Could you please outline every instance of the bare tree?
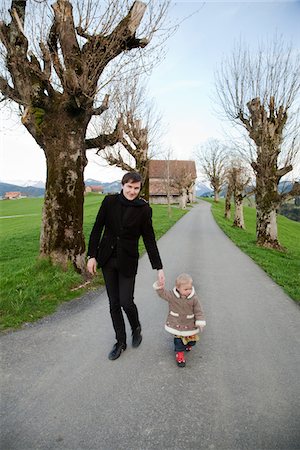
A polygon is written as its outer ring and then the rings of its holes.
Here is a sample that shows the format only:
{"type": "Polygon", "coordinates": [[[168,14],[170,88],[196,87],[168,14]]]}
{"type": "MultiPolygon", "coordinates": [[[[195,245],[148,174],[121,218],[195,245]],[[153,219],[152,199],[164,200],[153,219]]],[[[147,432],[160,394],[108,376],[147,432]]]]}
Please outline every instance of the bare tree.
{"type": "MultiPolygon", "coordinates": [[[[103,120],[100,125],[100,129],[111,130],[111,133],[106,133],[106,139],[99,142],[97,153],[110,165],[118,167],[126,171],[135,170],[141,174],[143,181],[143,186],[141,194],[147,200],[149,200],[149,160],[153,157],[155,153],[154,149],[159,147],[161,117],[155,110],[154,103],[148,98],[147,93],[146,83],[141,76],[135,76],[134,72],[127,75],[125,79],[121,79],[112,84],[111,93],[111,106],[107,112],[102,116],[103,120]],[[115,126],[117,116],[119,118],[115,126]]],[[[94,148],[98,138],[89,140],[89,145],[94,148]]],[[[95,129],[99,128],[99,124],[95,124],[95,129]]]]}
{"type": "Polygon", "coordinates": [[[170,186],[175,188],[180,194],[180,200],[179,204],[182,209],[185,209],[190,198],[190,192],[195,183],[195,175],[190,171],[188,167],[179,170],[175,170],[171,176],[170,186]]]}
{"type": "Polygon", "coordinates": [[[249,189],[251,178],[249,171],[245,166],[242,161],[237,159],[233,159],[230,165],[227,170],[227,193],[225,203],[225,217],[230,218],[229,212],[227,211],[231,209],[228,206],[228,202],[230,202],[230,194],[234,196],[235,212],[234,217],[233,226],[243,229],[245,229],[244,215],[243,210],[243,201],[246,196],[250,193],[249,189]]]}
{"type": "Polygon", "coordinates": [[[281,247],[278,241],[276,212],[279,206],[286,198],[296,196],[300,191],[299,183],[295,182],[291,191],[287,193],[280,193],[278,186],[281,178],[292,171],[294,158],[299,149],[299,111],[300,75],[299,54],[276,36],[272,42],[260,48],[253,54],[241,43],[234,49],[230,58],[224,60],[216,76],[216,89],[218,100],[226,117],[233,122],[243,126],[254,145],[255,151],[252,155],[251,165],[256,175],[257,239],[258,245],[280,249],[281,247]]]}
{"type": "Polygon", "coordinates": [[[196,150],[195,155],[201,169],[205,176],[209,182],[214,192],[214,201],[217,202],[219,201],[219,196],[225,181],[226,173],[226,166],[227,150],[225,146],[219,141],[215,139],[209,139],[196,150]]]}
{"type": "MultiPolygon", "coordinates": [[[[40,255],[50,257],[52,261],[66,266],[68,260],[72,261],[77,270],[84,272],[85,243],[82,229],[83,219],[84,180],[83,175],[87,161],[86,150],[90,144],[86,139],[86,133],[89,122],[93,116],[102,114],[107,107],[107,98],[102,94],[102,102],[96,97],[100,90],[122,67],[124,71],[131,55],[135,59],[137,70],[141,70],[145,62],[140,49],[144,50],[161,25],[167,10],[169,1],[143,3],[136,0],[130,8],[127,1],[111,0],[105,3],[91,0],[77,2],[78,10],[75,15],[72,4],[69,0],[58,0],[53,3],[51,12],[47,2],[40,3],[23,0],[11,0],[11,6],[6,21],[0,22],[1,53],[3,57],[3,73],[0,77],[0,88],[3,98],[11,100],[19,105],[22,116],[22,123],[44,151],[47,163],[47,176],[40,245],[40,255]],[[40,22],[40,37],[36,34],[29,40],[30,30],[26,25],[30,15],[40,22]],[[47,28],[46,20],[48,16],[51,22],[47,28]]],[[[100,135],[98,139],[107,139],[111,136],[100,135]]]]}

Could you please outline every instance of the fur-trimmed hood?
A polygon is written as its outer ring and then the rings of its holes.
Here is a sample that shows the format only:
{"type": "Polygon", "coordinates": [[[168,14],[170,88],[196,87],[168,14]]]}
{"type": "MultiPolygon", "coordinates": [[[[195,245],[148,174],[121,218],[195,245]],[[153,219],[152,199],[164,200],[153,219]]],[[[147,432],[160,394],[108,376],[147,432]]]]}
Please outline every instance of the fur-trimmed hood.
{"type": "MultiPolygon", "coordinates": [[[[176,286],[174,286],[173,291],[175,295],[177,298],[181,298],[180,294],[177,289],[176,286]]],[[[192,298],[195,294],[195,290],[193,286],[192,285],[192,290],[191,294],[186,298],[188,299],[192,298]]]]}

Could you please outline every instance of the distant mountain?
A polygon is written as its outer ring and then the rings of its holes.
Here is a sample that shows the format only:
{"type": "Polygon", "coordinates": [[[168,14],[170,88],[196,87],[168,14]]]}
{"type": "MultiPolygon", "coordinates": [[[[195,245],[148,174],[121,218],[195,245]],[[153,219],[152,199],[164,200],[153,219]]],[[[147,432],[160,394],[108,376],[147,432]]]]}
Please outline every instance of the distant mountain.
{"type": "Polygon", "coordinates": [[[103,192],[106,193],[113,193],[120,192],[121,188],[121,182],[119,181],[107,182],[103,182],[93,179],[89,179],[85,180],[85,185],[88,186],[102,186],[103,188],[103,192]]]}
{"type": "MultiPolygon", "coordinates": [[[[5,193],[11,191],[15,191],[20,192],[25,195],[29,197],[43,197],[45,192],[45,185],[42,181],[22,180],[17,180],[13,183],[5,182],[0,182],[0,197],[4,197],[5,193]]],[[[103,186],[103,193],[113,193],[120,192],[121,188],[121,181],[106,182],[102,182],[98,180],[88,179],[84,181],[86,186],[103,186]]]]}
{"type": "MultiPolygon", "coordinates": [[[[6,192],[11,191],[17,191],[25,194],[30,197],[43,197],[45,192],[45,184],[43,181],[21,180],[16,180],[14,183],[0,182],[0,197],[4,196],[6,192]]],[[[98,180],[92,179],[85,179],[85,186],[102,186],[105,194],[109,193],[113,193],[120,192],[121,188],[121,181],[118,180],[110,182],[102,182],[98,180]]],[[[196,196],[200,196],[209,197],[213,194],[213,190],[209,186],[209,185],[200,181],[196,181],[196,196]]],[[[290,181],[279,182],[279,192],[289,192],[292,188],[293,183],[290,181]]],[[[225,196],[226,192],[222,190],[221,196],[225,196]]]]}
{"type": "Polygon", "coordinates": [[[29,197],[43,197],[45,192],[45,189],[31,186],[23,186],[12,184],[0,182],[0,197],[4,197],[5,193],[8,192],[13,191],[20,192],[25,195],[29,197]]]}
{"type": "Polygon", "coordinates": [[[40,180],[39,181],[33,180],[6,180],[2,182],[9,184],[22,187],[28,187],[45,188],[45,182],[44,182],[40,180]]]}
{"type": "Polygon", "coordinates": [[[200,197],[201,196],[207,197],[211,195],[213,192],[213,191],[209,186],[209,185],[203,182],[199,181],[197,181],[196,184],[196,196],[200,197]]]}
{"type": "Polygon", "coordinates": [[[119,193],[121,190],[121,182],[119,181],[113,181],[115,182],[110,182],[102,183],[102,185],[104,189],[103,190],[104,193],[119,193]]]}
{"type": "Polygon", "coordinates": [[[87,179],[84,181],[86,186],[97,186],[101,185],[101,186],[103,185],[101,181],[93,179],[87,179]]]}
{"type": "Polygon", "coordinates": [[[290,192],[293,186],[293,182],[289,181],[281,181],[283,182],[279,182],[278,189],[280,193],[286,193],[290,192]]]}

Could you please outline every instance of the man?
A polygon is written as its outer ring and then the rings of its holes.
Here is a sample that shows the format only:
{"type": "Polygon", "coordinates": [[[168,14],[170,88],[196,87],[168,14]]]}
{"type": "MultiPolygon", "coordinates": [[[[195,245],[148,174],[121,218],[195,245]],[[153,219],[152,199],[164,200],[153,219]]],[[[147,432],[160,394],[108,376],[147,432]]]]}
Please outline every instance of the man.
{"type": "Polygon", "coordinates": [[[101,267],[109,299],[111,317],[116,336],[116,342],[108,356],[111,361],[117,359],[126,348],[126,332],[123,311],[125,311],[132,330],[132,346],[136,348],[142,342],[141,327],[137,308],[134,302],[134,288],[139,256],[138,249],[138,242],[141,235],[153,269],[157,269],[159,284],[164,283],[165,278],[152,224],[152,209],[146,201],[138,197],[141,189],[142,180],[140,175],[134,171],[124,174],[122,181],[122,189],[121,194],[109,195],[104,198],[91,233],[88,248],[88,258],[87,269],[92,274],[96,273],[97,264],[101,267]]]}

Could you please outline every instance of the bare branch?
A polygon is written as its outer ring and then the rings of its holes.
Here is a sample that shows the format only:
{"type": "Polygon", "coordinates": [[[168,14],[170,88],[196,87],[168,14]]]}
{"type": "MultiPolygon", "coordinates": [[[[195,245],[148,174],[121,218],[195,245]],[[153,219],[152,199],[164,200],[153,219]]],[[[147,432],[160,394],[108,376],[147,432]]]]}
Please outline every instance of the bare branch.
{"type": "Polygon", "coordinates": [[[81,69],[80,50],[75,31],[75,27],[73,18],[72,9],[73,9],[71,3],[67,0],[57,0],[57,2],[52,5],[55,17],[56,28],[56,32],[59,38],[60,43],[62,52],[64,57],[64,63],[67,70],[71,70],[76,72],[81,69]]]}
{"type": "Polygon", "coordinates": [[[196,157],[202,170],[214,191],[215,197],[215,201],[218,201],[220,192],[224,184],[226,176],[226,164],[228,156],[228,148],[219,141],[215,139],[210,139],[199,147],[195,154],[196,157]]]}
{"type": "Polygon", "coordinates": [[[12,8],[12,12],[18,27],[20,32],[25,36],[24,31],[23,25],[18,15],[18,13],[16,9],[17,8],[12,8]]]}
{"type": "Polygon", "coordinates": [[[281,199],[281,203],[288,200],[300,195],[300,184],[299,182],[295,182],[291,190],[288,192],[281,194],[280,199],[281,199]]]}
{"type": "Polygon", "coordinates": [[[14,101],[19,104],[23,104],[22,100],[21,100],[19,95],[16,90],[11,87],[5,79],[1,76],[0,77],[0,90],[5,99],[6,98],[7,98],[14,101]]]}
{"type": "Polygon", "coordinates": [[[50,29],[47,42],[50,54],[54,69],[62,84],[63,86],[64,80],[64,70],[59,58],[58,53],[58,41],[57,26],[55,21],[54,21],[50,29]]]}
{"type": "Polygon", "coordinates": [[[94,138],[88,139],[85,140],[85,148],[87,149],[91,149],[96,148],[98,149],[96,153],[99,154],[101,150],[105,149],[106,147],[115,145],[119,142],[122,136],[122,132],[123,128],[122,119],[119,119],[113,132],[108,134],[102,134],[94,138]]]}
{"type": "Polygon", "coordinates": [[[277,170],[277,175],[278,181],[285,175],[293,170],[293,166],[292,165],[288,165],[290,166],[287,166],[277,170]]]}
{"type": "Polygon", "coordinates": [[[102,103],[100,107],[94,109],[93,111],[93,115],[100,115],[109,108],[108,103],[109,105],[109,96],[110,95],[106,94],[102,103]]]}

